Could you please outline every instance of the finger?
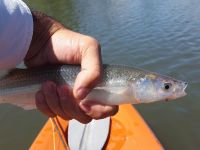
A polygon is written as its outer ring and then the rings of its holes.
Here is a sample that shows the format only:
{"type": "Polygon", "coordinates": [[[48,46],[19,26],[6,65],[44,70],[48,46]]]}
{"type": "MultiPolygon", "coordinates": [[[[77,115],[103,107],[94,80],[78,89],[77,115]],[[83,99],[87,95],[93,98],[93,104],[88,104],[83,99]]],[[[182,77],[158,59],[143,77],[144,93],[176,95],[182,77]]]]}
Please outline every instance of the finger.
{"type": "Polygon", "coordinates": [[[79,105],[80,105],[81,108],[86,114],[94,119],[101,119],[106,118],[106,117],[115,115],[118,111],[119,107],[115,105],[111,106],[107,105],[103,105],[92,101],[83,101],[85,100],[81,101],[79,105]]]}
{"type": "Polygon", "coordinates": [[[91,117],[87,116],[80,108],[73,96],[72,92],[73,91],[66,86],[67,85],[64,85],[57,87],[57,89],[60,101],[61,106],[64,112],[73,118],[74,118],[79,121],[83,123],[87,123],[91,121],[91,117]]]}
{"type": "Polygon", "coordinates": [[[38,91],[35,96],[35,99],[37,100],[35,100],[37,108],[43,113],[48,116],[51,117],[55,117],[56,116],[50,109],[47,104],[45,100],[44,93],[43,95],[42,91],[38,91]]]}
{"type": "Polygon", "coordinates": [[[101,58],[100,47],[97,41],[94,39],[88,37],[84,40],[87,41],[88,39],[87,46],[83,46],[81,50],[81,71],[78,75],[76,79],[73,92],[76,99],[81,99],[85,98],[85,97],[94,86],[98,83],[101,78],[101,58]]]}
{"type": "Polygon", "coordinates": [[[59,98],[57,94],[56,84],[55,83],[51,81],[49,81],[45,82],[42,86],[42,90],[44,94],[46,102],[53,113],[60,116],[62,118],[66,120],[70,120],[72,118],[67,115],[67,113],[66,115],[62,109],[62,107],[60,105],[59,98]]]}

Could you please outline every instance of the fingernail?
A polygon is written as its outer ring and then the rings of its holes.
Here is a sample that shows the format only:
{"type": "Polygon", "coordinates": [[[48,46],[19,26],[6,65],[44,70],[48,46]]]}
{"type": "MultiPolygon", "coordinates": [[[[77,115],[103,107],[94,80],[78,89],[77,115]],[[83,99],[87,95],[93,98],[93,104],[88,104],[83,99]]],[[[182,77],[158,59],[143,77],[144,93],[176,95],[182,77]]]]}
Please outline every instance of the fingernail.
{"type": "Polygon", "coordinates": [[[89,92],[90,90],[86,88],[79,88],[77,92],[77,98],[81,100],[85,98],[89,92]]]}

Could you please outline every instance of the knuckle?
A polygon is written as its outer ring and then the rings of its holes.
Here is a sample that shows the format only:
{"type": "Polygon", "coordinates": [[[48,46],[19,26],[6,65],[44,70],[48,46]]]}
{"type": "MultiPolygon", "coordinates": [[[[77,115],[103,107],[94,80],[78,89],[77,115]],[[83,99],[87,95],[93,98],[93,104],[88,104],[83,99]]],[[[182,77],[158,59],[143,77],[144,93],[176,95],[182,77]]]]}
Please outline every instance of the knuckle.
{"type": "Polygon", "coordinates": [[[100,45],[100,43],[98,42],[99,41],[94,38],[89,36],[87,36],[88,42],[89,44],[94,46],[99,47],[100,45]]]}
{"type": "Polygon", "coordinates": [[[101,50],[101,47],[99,41],[94,38],[90,36],[85,36],[85,38],[84,42],[85,40],[84,44],[88,46],[86,47],[92,47],[92,50],[94,50],[98,52],[99,54],[101,50]]]}

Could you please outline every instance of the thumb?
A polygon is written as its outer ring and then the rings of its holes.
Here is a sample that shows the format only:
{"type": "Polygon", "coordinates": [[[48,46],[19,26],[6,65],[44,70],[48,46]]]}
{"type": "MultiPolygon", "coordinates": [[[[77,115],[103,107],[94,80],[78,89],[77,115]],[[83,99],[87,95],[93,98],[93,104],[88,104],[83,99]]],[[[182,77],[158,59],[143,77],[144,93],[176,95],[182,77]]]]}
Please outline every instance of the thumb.
{"type": "Polygon", "coordinates": [[[85,98],[87,95],[95,86],[99,81],[100,79],[100,72],[98,71],[94,71],[96,70],[92,71],[87,69],[83,69],[78,75],[76,79],[73,93],[74,93],[75,98],[80,100],[85,98]]]}
{"type": "Polygon", "coordinates": [[[94,88],[96,84],[100,81],[101,77],[101,59],[100,48],[98,43],[92,43],[87,49],[82,51],[81,66],[81,70],[79,74],[77,76],[73,90],[73,95],[74,93],[75,98],[80,100],[85,98],[92,88],[94,88]]]}

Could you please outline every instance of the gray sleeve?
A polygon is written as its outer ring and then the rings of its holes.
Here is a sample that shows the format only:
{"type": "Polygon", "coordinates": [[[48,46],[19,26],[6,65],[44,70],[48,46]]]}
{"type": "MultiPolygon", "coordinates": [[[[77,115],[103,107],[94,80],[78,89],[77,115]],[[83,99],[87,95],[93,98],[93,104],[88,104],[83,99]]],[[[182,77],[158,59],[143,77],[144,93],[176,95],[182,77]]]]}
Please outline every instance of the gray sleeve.
{"type": "Polygon", "coordinates": [[[31,42],[33,31],[33,21],[30,9],[28,7],[23,1],[19,0],[0,0],[0,52],[0,69],[7,69],[15,67],[17,65],[22,62],[29,48],[31,42]]]}

